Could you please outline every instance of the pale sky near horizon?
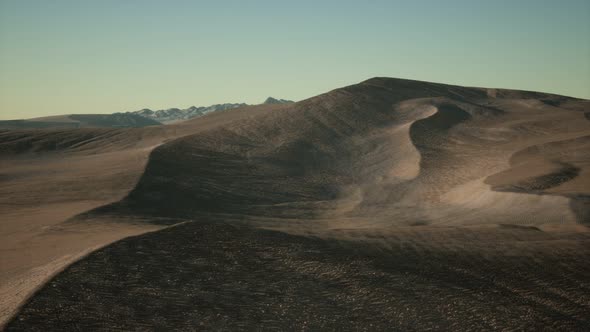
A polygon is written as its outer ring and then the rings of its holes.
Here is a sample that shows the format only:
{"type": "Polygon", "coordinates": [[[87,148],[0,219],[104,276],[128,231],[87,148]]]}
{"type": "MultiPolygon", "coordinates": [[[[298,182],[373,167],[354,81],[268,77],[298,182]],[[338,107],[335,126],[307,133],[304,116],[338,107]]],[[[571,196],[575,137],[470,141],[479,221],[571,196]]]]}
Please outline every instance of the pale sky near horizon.
{"type": "Polygon", "coordinates": [[[182,108],[229,102],[261,103],[266,97],[300,100],[343,86],[353,84],[375,76],[397,77],[461,85],[519,89],[549,92],[590,99],[590,0],[514,0],[510,1],[436,0],[397,1],[391,0],[341,1],[269,1],[164,1],[0,0],[0,119],[28,118],[56,114],[83,113],[104,113],[176,107],[182,108]]]}

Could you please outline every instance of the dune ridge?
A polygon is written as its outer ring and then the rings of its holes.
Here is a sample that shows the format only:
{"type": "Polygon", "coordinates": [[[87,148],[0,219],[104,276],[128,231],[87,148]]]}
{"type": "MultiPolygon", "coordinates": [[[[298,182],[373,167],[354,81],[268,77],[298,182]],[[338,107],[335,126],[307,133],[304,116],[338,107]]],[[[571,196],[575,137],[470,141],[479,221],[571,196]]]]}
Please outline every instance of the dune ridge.
{"type": "MultiPolygon", "coordinates": [[[[588,253],[589,171],[587,101],[535,92],[463,87],[399,79],[375,78],[292,104],[224,112],[224,121],[189,122],[184,133],[152,149],[134,185],[121,192],[121,200],[87,210],[69,223],[83,225],[104,217],[125,224],[129,219],[155,226],[186,222],[176,227],[116,242],[71,265],[40,290],[7,326],[7,330],[54,328],[58,326],[101,329],[168,328],[246,329],[258,326],[310,329],[525,329],[578,329],[588,327],[588,253]]],[[[65,144],[76,152],[91,144],[65,144]]],[[[38,145],[31,143],[21,151],[29,151],[38,145]]],[[[3,148],[14,152],[15,142],[3,148]]]]}

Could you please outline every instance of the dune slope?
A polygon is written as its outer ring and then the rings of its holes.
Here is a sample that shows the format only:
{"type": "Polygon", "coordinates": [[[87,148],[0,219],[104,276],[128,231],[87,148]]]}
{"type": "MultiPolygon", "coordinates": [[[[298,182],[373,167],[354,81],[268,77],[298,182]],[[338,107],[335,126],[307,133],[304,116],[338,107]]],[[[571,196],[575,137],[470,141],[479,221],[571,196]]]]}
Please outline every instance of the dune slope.
{"type": "Polygon", "coordinates": [[[590,171],[588,101],[534,92],[461,87],[406,80],[377,78],[266,112],[253,108],[240,112],[240,118],[182,136],[154,148],[135,187],[119,201],[89,210],[79,218],[114,218],[119,223],[139,219],[152,225],[186,222],[165,230],[127,239],[97,251],[64,271],[33,297],[8,326],[8,330],[34,329],[45,330],[62,326],[99,329],[249,329],[259,326],[310,329],[486,329],[581,329],[589,327],[588,267],[590,171]]]}
{"type": "Polygon", "coordinates": [[[107,244],[125,237],[161,228],[132,218],[124,219],[98,216],[81,222],[76,222],[76,216],[89,210],[123,199],[135,186],[143,172],[151,150],[163,143],[185,135],[192,134],[276,108],[276,107],[251,107],[247,113],[237,109],[221,114],[213,114],[200,118],[198,122],[187,122],[176,125],[121,129],[89,128],[71,129],[13,130],[0,131],[0,325],[9,319],[16,309],[36,288],[61,269],[80,257],[107,244]]]}
{"type": "Polygon", "coordinates": [[[37,118],[21,120],[0,120],[0,129],[23,129],[74,128],[111,128],[134,127],[141,127],[162,125],[161,123],[155,120],[143,117],[137,114],[127,113],[115,113],[113,114],[75,114],[37,118]]]}

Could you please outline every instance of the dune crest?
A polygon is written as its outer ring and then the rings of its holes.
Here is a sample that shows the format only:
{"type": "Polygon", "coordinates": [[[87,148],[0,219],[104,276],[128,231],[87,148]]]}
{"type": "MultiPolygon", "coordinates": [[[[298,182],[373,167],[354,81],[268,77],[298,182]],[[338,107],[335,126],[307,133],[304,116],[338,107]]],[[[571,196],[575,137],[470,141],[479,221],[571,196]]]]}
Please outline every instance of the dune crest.
{"type": "Polygon", "coordinates": [[[140,172],[133,172],[133,185],[119,191],[120,199],[85,211],[74,220],[78,225],[105,218],[121,225],[133,222],[166,229],[126,239],[97,251],[63,271],[38,292],[7,326],[7,330],[83,326],[126,330],[143,326],[165,329],[189,329],[197,324],[213,329],[248,329],[262,324],[271,328],[332,329],[458,329],[488,330],[557,328],[582,329],[588,326],[588,291],[589,219],[590,125],[585,112],[587,101],[535,92],[463,87],[401,79],[375,78],[292,104],[274,104],[233,110],[168,127],[106,132],[82,143],[70,139],[70,130],[48,135],[49,143],[21,134],[2,146],[0,151],[41,152],[64,146],[70,153],[85,153],[105,146],[112,151],[126,151],[112,141],[146,149],[140,172]]]}

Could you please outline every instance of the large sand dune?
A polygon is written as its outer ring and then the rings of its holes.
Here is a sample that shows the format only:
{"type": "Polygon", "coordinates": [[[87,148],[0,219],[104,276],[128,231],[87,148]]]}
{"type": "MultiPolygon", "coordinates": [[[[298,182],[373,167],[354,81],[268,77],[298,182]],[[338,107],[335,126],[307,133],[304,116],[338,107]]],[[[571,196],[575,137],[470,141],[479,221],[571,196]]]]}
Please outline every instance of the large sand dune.
{"type": "Polygon", "coordinates": [[[143,172],[151,150],[161,144],[181,136],[205,130],[255,114],[266,108],[272,109],[278,106],[249,107],[248,112],[231,111],[209,115],[200,119],[198,123],[191,121],[176,125],[125,129],[84,128],[80,129],[56,129],[0,131],[0,265],[0,323],[5,321],[31,292],[49,277],[76,259],[92,250],[127,236],[154,230],[159,227],[125,218],[126,222],[116,224],[111,217],[93,219],[92,223],[80,224],[64,222],[84,212],[123,199],[135,185],[143,172]]]}
{"type": "MultiPolygon", "coordinates": [[[[461,87],[406,80],[376,78],[293,104],[238,109],[171,126],[110,130],[73,130],[0,133],[2,141],[3,216],[13,216],[2,237],[18,233],[22,241],[50,238],[36,246],[12,243],[2,249],[3,261],[36,285],[46,279],[34,277],[34,271],[54,261],[68,261],[110,241],[180,223],[164,230],[126,239],[93,253],[58,275],[32,298],[8,326],[8,330],[89,329],[238,329],[267,328],[395,330],[452,329],[582,329],[590,327],[590,267],[586,263],[590,249],[590,127],[588,101],[534,92],[461,87]],[[23,266],[17,252],[28,250],[41,259],[23,266]],[[37,254],[52,247],[56,255],[37,254]]],[[[11,294],[10,309],[25,297],[11,294]]]]}
{"type": "Polygon", "coordinates": [[[112,114],[78,114],[60,115],[20,120],[0,120],[0,129],[22,129],[73,128],[110,128],[133,127],[141,127],[162,125],[160,122],[131,113],[116,113],[112,114]]]}

